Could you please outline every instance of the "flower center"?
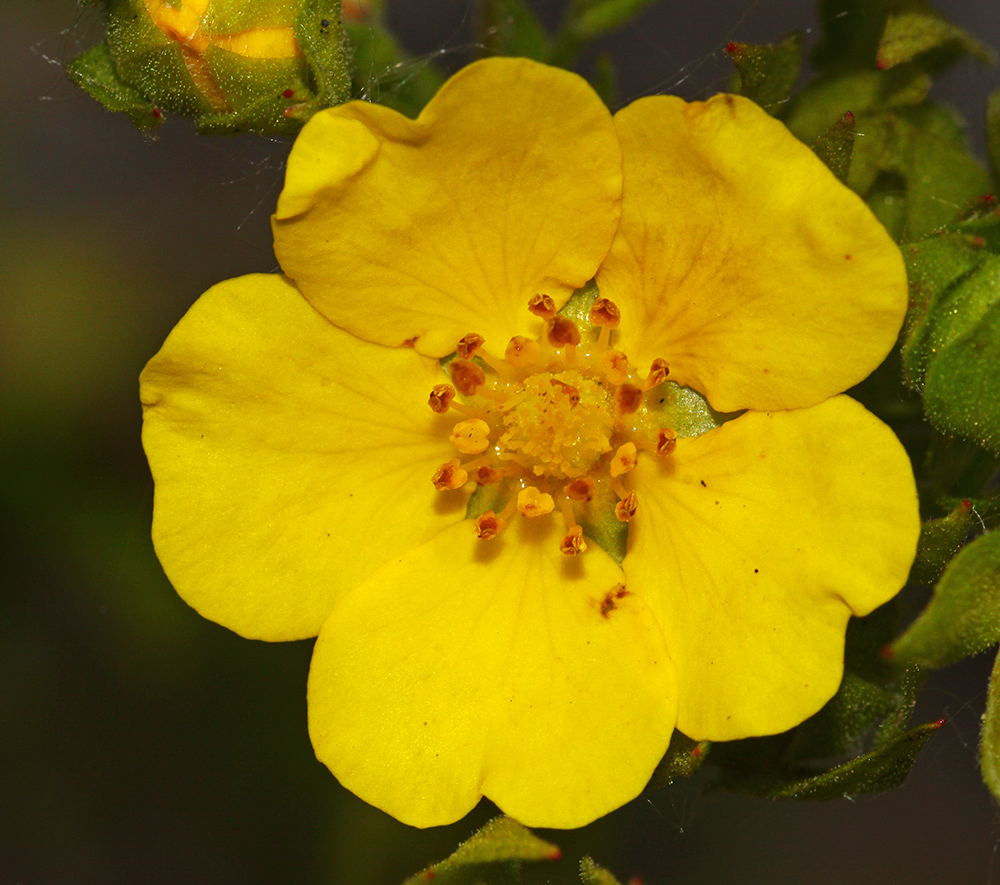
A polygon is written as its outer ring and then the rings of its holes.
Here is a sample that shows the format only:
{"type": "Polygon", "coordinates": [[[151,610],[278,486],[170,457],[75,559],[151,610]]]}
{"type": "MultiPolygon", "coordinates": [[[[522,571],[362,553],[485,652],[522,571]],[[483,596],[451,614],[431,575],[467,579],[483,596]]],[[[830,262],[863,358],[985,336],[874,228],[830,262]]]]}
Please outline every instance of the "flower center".
{"type": "Polygon", "coordinates": [[[667,380],[668,369],[664,360],[656,360],[644,380],[633,370],[624,354],[610,348],[610,332],[619,324],[619,309],[607,299],[596,298],[587,317],[598,333],[585,342],[575,322],[557,314],[551,297],[539,294],[529,301],[529,310],[546,322],[546,332],[537,339],[514,337],[500,358],[485,348],[483,337],[471,333],[459,341],[448,369],[453,384],[440,384],[432,390],[428,403],[436,413],[456,412],[459,417],[448,438],[459,456],[446,461],[431,478],[438,491],[458,490],[472,480],[480,487],[496,485],[499,499],[507,503],[482,513],[475,521],[477,536],[488,541],[502,532],[515,512],[528,519],[559,511],[566,529],[559,549],[568,556],[586,551],[579,513],[594,521],[594,508],[604,507],[623,523],[631,519],[638,509],[638,498],[622,481],[635,468],[640,450],[661,457],[669,456],[676,444],[676,432],[658,425],[643,399],[667,380]]]}

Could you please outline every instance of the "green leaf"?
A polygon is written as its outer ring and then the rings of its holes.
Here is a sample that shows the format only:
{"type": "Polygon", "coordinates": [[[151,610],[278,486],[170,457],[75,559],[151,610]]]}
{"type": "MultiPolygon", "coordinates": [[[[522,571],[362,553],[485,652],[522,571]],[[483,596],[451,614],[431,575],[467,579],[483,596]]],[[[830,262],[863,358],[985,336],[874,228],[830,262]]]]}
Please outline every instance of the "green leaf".
{"type": "Polygon", "coordinates": [[[783,110],[801,69],[803,37],[796,32],[777,44],[762,45],[733,42],[728,44],[726,51],[739,73],[741,82],[740,94],[749,98],[773,115],[783,110]]]}
{"type": "Polygon", "coordinates": [[[887,13],[887,0],[819,0],[818,17],[821,24],[822,36],[812,55],[812,64],[822,70],[839,70],[850,67],[869,67],[873,65],[880,38],[884,30],[887,13]]]}
{"type": "Polygon", "coordinates": [[[766,794],[773,798],[788,798],[818,800],[828,800],[884,791],[895,788],[904,782],[918,754],[930,736],[943,725],[944,720],[920,726],[845,764],[824,773],[792,782],[766,794]]]}
{"type": "Polygon", "coordinates": [[[936,582],[948,564],[960,548],[968,534],[972,521],[972,504],[968,501],[962,501],[947,516],[926,521],[922,524],[916,557],[907,583],[930,584],[936,582]]]}
{"type": "Polygon", "coordinates": [[[75,84],[86,91],[109,111],[125,113],[134,125],[141,130],[150,130],[163,122],[162,114],[158,113],[154,105],[137,90],[118,76],[109,47],[106,43],[101,43],[70,61],[66,67],[67,74],[75,84]]]}
{"type": "Polygon", "coordinates": [[[711,746],[710,741],[696,741],[675,730],[671,738],[667,752],[656,768],[645,790],[656,790],[669,785],[678,777],[688,777],[700,768],[711,746]]]}
{"type": "Polygon", "coordinates": [[[533,9],[523,0],[487,0],[486,9],[489,19],[490,26],[484,40],[488,52],[492,54],[524,57],[543,61],[547,59],[549,52],[549,37],[533,9]]]}
{"type": "Polygon", "coordinates": [[[566,28],[580,41],[591,41],[621,27],[629,22],[645,8],[651,4],[654,0],[579,0],[571,8],[566,28]]]}
{"type": "Polygon", "coordinates": [[[822,136],[814,140],[810,146],[817,155],[841,182],[846,182],[849,175],[856,131],[855,118],[852,112],[847,112],[822,136]]]}
{"type": "Polygon", "coordinates": [[[995,798],[1000,802],[1000,654],[994,662],[991,674],[983,723],[980,751],[980,760],[983,777],[986,784],[995,798]]]}
{"type": "Polygon", "coordinates": [[[424,885],[432,879],[436,885],[477,885],[516,881],[516,865],[522,861],[555,860],[562,856],[557,847],[540,839],[529,830],[510,818],[498,817],[489,822],[466,841],[448,859],[429,867],[407,880],[403,885],[424,885]]]}
{"type": "Polygon", "coordinates": [[[952,561],[945,570],[927,607],[905,633],[892,646],[893,658],[898,661],[936,668],[947,666],[986,649],[1000,640],[1000,532],[990,532],[970,543],[952,561]]]}
{"type": "Polygon", "coordinates": [[[580,874],[582,882],[586,885],[620,885],[617,879],[609,872],[595,863],[589,856],[585,856],[580,863],[580,874]]]}
{"type": "Polygon", "coordinates": [[[876,64],[884,70],[923,56],[932,68],[940,67],[962,54],[968,54],[987,64],[994,62],[993,53],[963,30],[930,9],[914,9],[895,12],[889,15],[878,49],[876,64]],[[932,53],[937,55],[933,60],[925,57],[932,53]]]}

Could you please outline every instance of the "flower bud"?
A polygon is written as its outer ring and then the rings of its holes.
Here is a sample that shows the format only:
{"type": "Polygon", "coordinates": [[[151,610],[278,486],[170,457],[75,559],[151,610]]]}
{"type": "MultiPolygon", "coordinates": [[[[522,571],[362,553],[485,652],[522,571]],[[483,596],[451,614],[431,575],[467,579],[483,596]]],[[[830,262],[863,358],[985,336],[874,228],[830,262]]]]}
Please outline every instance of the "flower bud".
{"type": "Polygon", "coordinates": [[[346,101],[350,90],[348,60],[338,0],[140,0],[101,0],[106,12],[107,40],[68,63],[69,76],[109,110],[125,112],[139,129],[149,129],[161,123],[165,111],[193,118],[201,131],[226,134],[248,131],[264,134],[294,135],[317,110],[346,101]]]}

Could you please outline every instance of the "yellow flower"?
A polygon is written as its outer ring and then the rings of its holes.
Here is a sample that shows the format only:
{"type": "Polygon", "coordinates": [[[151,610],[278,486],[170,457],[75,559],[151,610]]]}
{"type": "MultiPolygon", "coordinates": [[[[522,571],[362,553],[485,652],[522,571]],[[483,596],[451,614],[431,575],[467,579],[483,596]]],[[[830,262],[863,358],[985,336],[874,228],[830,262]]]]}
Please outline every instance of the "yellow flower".
{"type": "Polygon", "coordinates": [[[877,221],[784,126],[746,100],[726,95],[693,105],[667,95],[641,99],[612,117],[581,78],[526,60],[494,59],[468,66],[449,81],[415,122],[379,105],[356,102],[316,115],[293,147],[274,223],[277,255],[288,278],[258,274],[210,289],[180,323],[143,374],[144,440],[156,483],[154,539],[165,569],[182,596],[202,614],[249,637],[282,641],[318,635],[308,687],[310,732],[317,753],[347,788],[402,820],[420,826],[454,822],[485,796],[529,826],[582,826],[639,794],[677,727],[692,738],[724,740],[781,732],[817,711],[839,687],[846,622],[892,598],[906,578],[920,528],[910,462],[890,430],[841,391],[866,377],[892,347],[905,310],[906,286],[901,256],[877,221]],[[719,426],[672,421],[684,391],[665,380],[699,390],[719,413],[746,410],[719,426]],[[601,293],[589,316],[597,330],[553,311],[594,278],[601,293]],[[627,553],[620,564],[584,528],[628,521],[627,553]],[[446,376],[438,360],[458,350],[446,376]]]}

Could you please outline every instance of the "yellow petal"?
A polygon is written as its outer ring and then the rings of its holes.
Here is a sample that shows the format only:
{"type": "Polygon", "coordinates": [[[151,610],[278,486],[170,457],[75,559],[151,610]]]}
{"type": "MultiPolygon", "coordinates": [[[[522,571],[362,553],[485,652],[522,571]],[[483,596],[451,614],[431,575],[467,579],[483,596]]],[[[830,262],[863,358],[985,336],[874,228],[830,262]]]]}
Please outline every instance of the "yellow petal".
{"type": "Polygon", "coordinates": [[[845,628],[850,614],[863,615],[891,598],[905,582],[915,551],[919,528],[916,492],[908,456],[889,428],[848,397],[836,397],[810,409],[788,412],[746,414],[700,437],[679,439],[673,457],[665,463],[643,459],[629,478],[639,493],[640,507],[630,526],[629,550],[623,565],[629,588],[645,598],[660,618],[678,674],[679,705],[678,728],[695,739],[727,740],[784,731],[818,710],[836,690],[841,679],[845,628]]]}
{"type": "Polygon", "coordinates": [[[311,302],[333,322],[366,339],[393,346],[414,338],[417,351],[438,357],[454,351],[457,341],[471,331],[482,335],[497,354],[514,335],[536,333],[540,322],[526,311],[528,299],[541,291],[560,302],[591,279],[609,248],[618,221],[621,186],[621,154],[610,115],[590,87],[576,75],[523,59],[493,58],[466,67],[448,81],[415,122],[383,106],[357,101],[317,114],[303,130],[290,155],[286,182],[274,219],[275,250],[281,264],[311,302]]]}
{"type": "Polygon", "coordinates": [[[657,96],[639,100],[615,115],[625,166],[622,222],[608,258],[597,277],[601,293],[621,308],[620,347],[637,365],[649,365],[654,357],[667,360],[672,380],[699,390],[717,410],[793,408],[812,405],[859,382],[879,364],[895,342],[907,305],[906,277],[901,255],[883,228],[858,197],[837,181],[820,160],[781,124],[747,99],[722,95],[704,103],[687,104],[677,97],[657,96]]]}
{"type": "Polygon", "coordinates": [[[572,827],[583,825],[630,800],[641,791],[669,743],[676,707],[672,668],[659,630],[647,607],[633,593],[614,598],[623,576],[618,566],[595,545],[573,559],[559,554],[555,519],[518,520],[496,539],[481,542],[469,522],[447,529],[430,542],[386,564],[336,607],[317,640],[309,681],[309,729],[318,756],[349,790],[405,822],[422,827],[459,820],[485,793],[508,814],[531,826],[572,827]]]}
{"type": "Polygon", "coordinates": [[[257,274],[225,282],[211,289],[193,306],[143,372],[141,386],[144,414],[143,440],[155,482],[153,538],[164,569],[181,596],[200,613],[248,637],[281,640],[315,636],[338,599],[388,558],[423,542],[464,515],[465,497],[462,492],[437,493],[430,477],[451,452],[447,442],[448,422],[427,407],[427,394],[440,377],[440,366],[408,349],[395,350],[363,342],[333,326],[314,311],[284,277],[257,274]]]}

